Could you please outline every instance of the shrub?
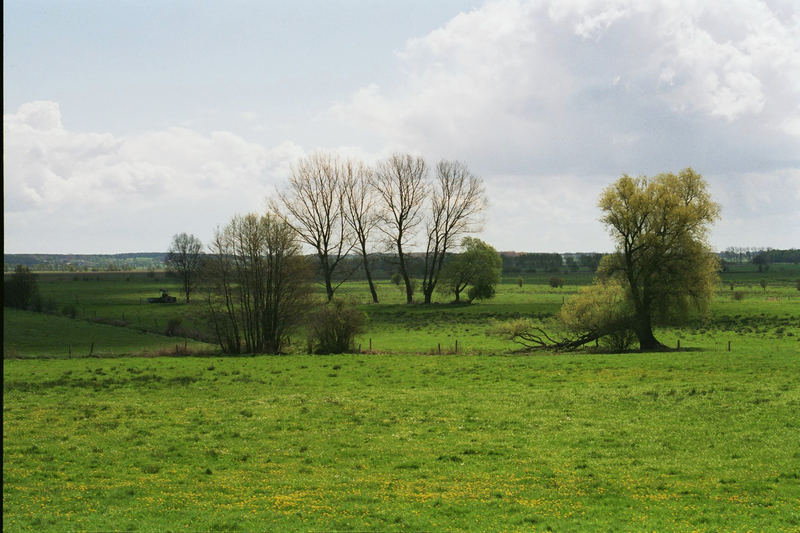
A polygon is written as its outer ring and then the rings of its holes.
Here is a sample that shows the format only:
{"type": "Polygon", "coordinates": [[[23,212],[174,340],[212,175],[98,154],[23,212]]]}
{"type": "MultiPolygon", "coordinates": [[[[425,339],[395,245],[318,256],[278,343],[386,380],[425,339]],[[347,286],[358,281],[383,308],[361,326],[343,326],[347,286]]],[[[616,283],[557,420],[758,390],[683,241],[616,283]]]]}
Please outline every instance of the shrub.
{"type": "Polygon", "coordinates": [[[61,312],[64,316],[75,319],[77,315],[77,307],[73,304],[67,304],[62,307],[61,312]]]}
{"type": "Polygon", "coordinates": [[[309,326],[309,345],[314,353],[322,354],[335,353],[341,353],[354,350],[354,337],[365,330],[366,318],[365,314],[339,300],[331,301],[319,311],[311,315],[309,326]]]}
{"type": "Polygon", "coordinates": [[[744,292],[738,291],[740,292],[733,292],[732,295],[733,300],[738,301],[740,301],[744,299],[744,292]]]}
{"type": "Polygon", "coordinates": [[[564,283],[563,279],[559,277],[552,277],[549,279],[549,283],[550,287],[555,288],[559,288],[563,287],[564,283]]]}
{"type": "Polygon", "coordinates": [[[39,292],[37,276],[26,267],[18,264],[9,279],[4,280],[3,298],[4,302],[4,306],[21,309],[32,309],[36,311],[41,311],[43,305],[39,292]]]}
{"type": "Polygon", "coordinates": [[[173,317],[168,320],[167,325],[165,331],[165,336],[176,336],[180,335],[182,322],[182,318],[178,317],[173,317]]]}
{"type": "Polygon", "coordinates": [[[467,295],[470,302],[476,299],[480,300],[483,299],[490,299],[494,297],[496,293],[495,285],[491,283],[483,283],[479,282],[469,288],[467,295]]]}
{"type": "Polygon", "coordinates": [[[796,287],[799,292],[800,290],[800,280],[799,278],[796,282],[796,287]]]}
{"type": "Polygon", "coordinates": [[[603,348],[614,353],[620,353],[629,350],[636,340],[636,334],[630,329],[621,329],[601,338],[599,342],[603,348]]]}
{"type": "Polygon", "coordinates": [[[604,283],[600,283],[581,288],[577,294],[569,299],[562,307],[558,316],[561,323],[566,329],[579,337],[583,337],[587,339],[598,338],[605,348],[618,352],[627,350],[635,338],[632,327],[633,321],[633,311],[626,299],[625,290],[619,282],[610,280],[604,283]]]}
{"type": "MultiPolygon", "coordinates": [[[[520,287],[520,289],[523,285],[523,279],[522,277],[518,277],[517,280],[518,287],[520,287]]],[[[800,280],[799,283],[799,291],[800,289],[800,280]]]]}

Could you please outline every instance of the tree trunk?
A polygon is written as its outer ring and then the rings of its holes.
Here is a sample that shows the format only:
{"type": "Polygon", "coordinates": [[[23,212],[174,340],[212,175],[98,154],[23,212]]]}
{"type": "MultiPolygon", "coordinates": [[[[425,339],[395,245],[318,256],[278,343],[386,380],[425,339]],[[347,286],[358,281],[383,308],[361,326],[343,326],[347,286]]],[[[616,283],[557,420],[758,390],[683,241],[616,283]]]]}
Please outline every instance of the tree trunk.
{"type": "Polygon", "coordinates": [[[365,270],[368,283],[373,303],[377,304],[379,301],[376,289],[373,282],[370,271],[366,267],[366,262],[365,265],[365,270]]]}
{"type": "Polygon", "coordinates": [[[635,330],[640,346],[640,351],[650,351],[663,349],[665,346],[656,339],[653,334],[651,320],[649,314],[646,314],[638,318],[635,330]]]}
{"type": "Polygon", "coordinates": [[[327,256],[320,255],[319,257],[324,279],[325,286],[327,298],[327,301],[330,302],[334,295],[334,290],[332,286],[332,275],[331,270],[328,264],[327,256]]]}
{"type": "Polygon", "coordinates": [[[413,300],[413,289],[410,278],[407,272],[405,261],[405,258],[400,241],[398,240],[397,244],[399,260],[400,272],[405,284],[407,300],[407,304],[411,304],[413,300]]]}
{"type": "Polygon", "coordinates": [[[368,261],[368,257],[366,249],[366,244],[364,240],[360,239],[361,248],[363,265],[371,294],[373,303],[379,303],[379,301],[377,293],[371,274],[368,261]]]}
{"type": "Polygon", "coordinates": [[[403,275],[404,281],[405,283],[407,300],[407,304],[413,303],[413,294],[414,290],[410,279],[407,273],[404,270],[403,275]]]}

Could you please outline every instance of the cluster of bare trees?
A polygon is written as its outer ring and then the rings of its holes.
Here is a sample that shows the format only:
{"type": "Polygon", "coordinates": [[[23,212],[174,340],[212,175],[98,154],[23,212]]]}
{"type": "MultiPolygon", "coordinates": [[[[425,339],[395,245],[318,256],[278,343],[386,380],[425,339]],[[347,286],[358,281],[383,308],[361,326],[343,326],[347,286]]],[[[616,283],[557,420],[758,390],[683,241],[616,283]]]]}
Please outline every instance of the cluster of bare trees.
{"type": "Polygon", "coordinates": [[[288,342],[289,335],[302,320],[308,306],[309,294],[309,276],[295,233],[281,219],[273,214],[268,213],[264,215],[251,214],[235,217],[224,227],[215,233],[205,267],[205,275],[208,286],[208,304],[209,318],[222,349],[225,353],[280,353],[288,342]]]}
{"type": "MultiPolygon", "coordinates": [[[[486,203],[482,180],[471,174],[463,163],[443,161],[436,166],[436,179],[429,179],[429,169],[423,158],[399,153],[372,167],[328,153],[315,153],[294,164],[287,186],[279,192],[266,214],[237,216],[216,232],[206,255],[198,238],[185,234],[174,235],[167,262],[171,271],[183,280],[186,302],[201,277],[207,298],[207,316],[224,353],[280,353],[288,346],[289,336],[306,319],[311,308],[310,289],[311,275],[300,247],[307,244],[315,253],[329,303],[340,285],[353,274],[353,262],[344,259],[355,251],[361,258],[374,303],[379,301],[369,264],[370,252],[393,250],[398,259],[399,270],[405,283],[407,302],[413,302],[414,284],[407,266],[407,255],[419,236],[423,236],[425,248],[422,288],[425,303],[429,303],[442,273],[445,257],[463,234],[475,229],[486,203]]],[[[359,327],[360,314],[339,304],[326,313],[313,316],[319,351],[340,350],[349,343],[359,327]],[[346,322],[347,330],[338,327],[346,322]]]]}
{"type": "Polygon", "coordinates": [[[446,256],[465,234],[477,229],[487,202],[482,180],[471,173],[465,164],[457,161],[440,161],[435,168],[435,177],[431,179],[429,166],[423,158],[409,154],[395,154],[372,167],[357,161],[343,159],[334,154],[319,152],[302,159],[294,166],[287,186],[279,192],[273,208],[295,231],[302,241],[313,249],[318,261],[328,300],[333,299],[336,288],[354,272],[340,272],[345,257],[355,249],[361,257],[373,301],[378,303],[378,296],[369,267],[369,251],[390,251],[396,254],[399,272],[404,282],[407,302],[412,303],[415,286],[408,269],[407,258],[412,248],[421,244],[416,240],[422,237],[425,252],[422,291],[425,304],[430,302],[439,280],[446,256]]]}

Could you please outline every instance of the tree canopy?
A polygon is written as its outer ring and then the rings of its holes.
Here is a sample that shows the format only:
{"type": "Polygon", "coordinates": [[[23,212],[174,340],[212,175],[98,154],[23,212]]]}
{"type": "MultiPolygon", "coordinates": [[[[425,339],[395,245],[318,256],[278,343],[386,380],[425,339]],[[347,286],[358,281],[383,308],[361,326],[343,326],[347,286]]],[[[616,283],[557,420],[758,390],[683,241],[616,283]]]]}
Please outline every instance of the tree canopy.
{"type": "Polygon", "coordinates": [[[502,259],[494,248],[480,239],[469,237],[464,237],[461,243],[464,252],[451,257],[444,267],[441,275],[443,291],[454,294],[456,303],[460,301],[460,293],[469,286],[468,296],[470,300],[492,298],[495,293],[495,285],[500,281],[502,268],[502,259]]]}
{"type": "Polygon", "coordinates": [[[707,243],[710,226],[719,216],[719,205],[712,202],[703,177],[688,167],[677,174],[665,173],[649,178],[645,176],[634,178],[625,175],[602,192],[599,205],[604,214],[601,220],[608,228],[616,244],[616,252],[602,260],[598,273],[600,278],[617,278],[625,290],[633,312],[631,328],[635,333],[642,349],[657,349],[663,346],[656,340],[652,329],[655,324],[685,318],[690,308],[704,310],[709,302],[717,277],[718,261],[707,243]]]}

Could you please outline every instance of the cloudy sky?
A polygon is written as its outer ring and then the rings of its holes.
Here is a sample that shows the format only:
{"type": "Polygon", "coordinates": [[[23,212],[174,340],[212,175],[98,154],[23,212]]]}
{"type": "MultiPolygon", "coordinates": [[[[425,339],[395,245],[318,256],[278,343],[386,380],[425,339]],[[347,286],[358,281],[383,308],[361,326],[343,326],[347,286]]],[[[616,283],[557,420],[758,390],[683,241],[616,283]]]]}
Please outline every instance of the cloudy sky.
{"type": "Polygon", "coordinates": [[[598,220],[597,199],[602,189],[623,174],[648,175],[690,167],[703,174],[723,211],[710,239],[718,251],[732,246],[800,247],[800,4],[794,0],[757,1],[619,0],[395,0],[194,1],[8,0],[3,2],[4,236],[5,253],[106,253],[165,250],[173,234],[186,231],[206,240],[235,214],[262,210],[297,159],[320,148],[373,162],[397,151],[421,154],[432,163],[442,158],[461,160],[486,181],[490,205],[481,237],[503,251],[610,251],[612,242],[598,220]]]}

